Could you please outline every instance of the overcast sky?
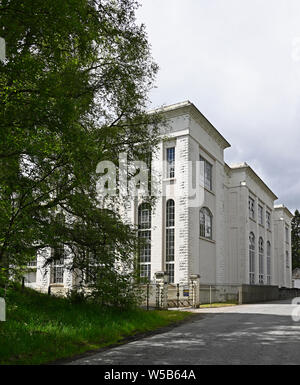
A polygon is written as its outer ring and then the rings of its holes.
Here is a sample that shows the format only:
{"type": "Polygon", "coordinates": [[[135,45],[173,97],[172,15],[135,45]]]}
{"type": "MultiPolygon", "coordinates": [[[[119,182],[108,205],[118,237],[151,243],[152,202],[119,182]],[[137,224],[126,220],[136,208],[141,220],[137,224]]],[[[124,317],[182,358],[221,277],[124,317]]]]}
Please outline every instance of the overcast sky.
{"type": "Polygon", "coordinates": [[[157,88],[151,92],[150,97],[153,108],[186,100],[193,102],[198,108],[233,146],[225,151],[225,160],[230,164],[244,161],[248,162],[279,198],[276,204],[285,203],[292,211],[300,206],[300,0],[140,0],[142,7],[137,11],[138,20],[146,25],[149,41],[152,47],[152,54],[160,68],[156,84],[157,88]]]}

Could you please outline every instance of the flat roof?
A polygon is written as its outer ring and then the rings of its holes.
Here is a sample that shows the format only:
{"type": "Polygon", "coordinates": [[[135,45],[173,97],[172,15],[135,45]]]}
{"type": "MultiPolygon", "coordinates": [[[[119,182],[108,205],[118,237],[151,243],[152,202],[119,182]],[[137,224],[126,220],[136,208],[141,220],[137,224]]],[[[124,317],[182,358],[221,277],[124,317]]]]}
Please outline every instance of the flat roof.
{"type": "MultiPolygon", "coordinates": [[[[223,136],[200,111],[193,103],[188,100],[185,101],[165,106],[155,109],[149,111],[150,115],[152,113],[166,113],[182,109],[189,109],[197,116],[208,125],[213,134],[218,138],[224,149],[232,146],[230,144],[223,136]]],[[[206,126],[202,128],[206,129],[206,126]]],[[[207,133],[210,134],[210,132],[207,133]]]]}
{"type": "Polygon", "coordinates": [[[254,178],[259,183],[264,186],[264,187],[274,199],[275,200],[279,199],[278,198],[276,195],[266,184],[258,175],[248,163],[244,162],[243,163],[235,164],[227,166],[232,170],[239,170],[246,169],[254,178]]]}
{"type": "Polygon", "coordinates": [[[285,211],[288,216],[293,217],[294,217],[294,216],[288,208],[283,204],[278,204],[280,205],[275,205],[274,208],[276,210],[281,210],[285,211]]]}

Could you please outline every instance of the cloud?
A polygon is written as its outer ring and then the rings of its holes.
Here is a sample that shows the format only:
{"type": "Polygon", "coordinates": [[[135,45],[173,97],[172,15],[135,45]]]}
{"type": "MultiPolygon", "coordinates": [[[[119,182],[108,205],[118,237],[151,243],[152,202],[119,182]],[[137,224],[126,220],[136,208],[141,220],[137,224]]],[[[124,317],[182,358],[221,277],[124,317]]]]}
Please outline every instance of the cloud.
{"type": "Polygon", "coordinates": [[[138,20],[146,25],[153,55],[160,67],[156,88],[150,94],[153,107],[190,99],[226,138],[232,145],[231,149],[226,150],[225,157],[226,162],[247,161],[279,197],[281,201],[293,209],[300,208],[300,129],[300,2],[296,0],[209,0],[144,0],[138,12],[138,20]]]}

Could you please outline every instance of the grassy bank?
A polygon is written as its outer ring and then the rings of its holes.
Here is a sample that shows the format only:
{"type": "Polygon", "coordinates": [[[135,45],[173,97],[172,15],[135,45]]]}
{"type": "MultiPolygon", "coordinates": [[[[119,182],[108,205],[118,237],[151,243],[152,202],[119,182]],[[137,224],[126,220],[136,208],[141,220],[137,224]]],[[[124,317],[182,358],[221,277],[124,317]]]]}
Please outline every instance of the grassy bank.
{"type": "Polygon", "coordinates": [[[53,297],[30,290],[13,289],[7,293],[7,322],[0,322],[0,364],[40,364],[82,353],[88,350],[95,349],[113,344],[128,336],[162,327],[190,316],[188,313],[172,311],[145,311],[138,309],[122,311],[118,309],[111,309],[85,303],[71,304],[67,299],[53,297]]]}

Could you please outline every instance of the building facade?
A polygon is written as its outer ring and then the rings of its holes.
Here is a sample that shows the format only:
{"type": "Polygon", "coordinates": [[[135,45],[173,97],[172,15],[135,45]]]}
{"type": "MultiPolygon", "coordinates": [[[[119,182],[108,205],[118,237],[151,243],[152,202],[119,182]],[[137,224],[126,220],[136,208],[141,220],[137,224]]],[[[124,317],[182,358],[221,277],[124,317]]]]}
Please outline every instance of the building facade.
{"type": "MultiPolygon", "coordinates": [[[[274,203],[278,198],[247,163],[229,166],[224,162],[224,151],[231,146],[227,141],[190,101],[165,107],[159,111],[166,117],[167,125],[161,128],[162,139],[152,160],[152,175],[155,180],[156,198],[155,206],[151,209],[143,199],[138,197],[129,202],[124,213],[124,220],[138,226],[138,236],[144,241],[139,254],[140,274],[151,282],[155,282],[155,272],[167,271],[170,284],[188,284],[191,275],[200,275],[201,285],[262,285],[284,287],[292,287],[291,268],[291,220],[293,216],[285,206],[275,206],[274,203]]],[[[27,284],[41,290],[45,290],[50,286],[70,289],[74,283],[74,276],[58,262],[46,271],[42,267],[45,256],[50,251],[44,250],[37,258],[37,262],[27,279],[27,284]]]]}

